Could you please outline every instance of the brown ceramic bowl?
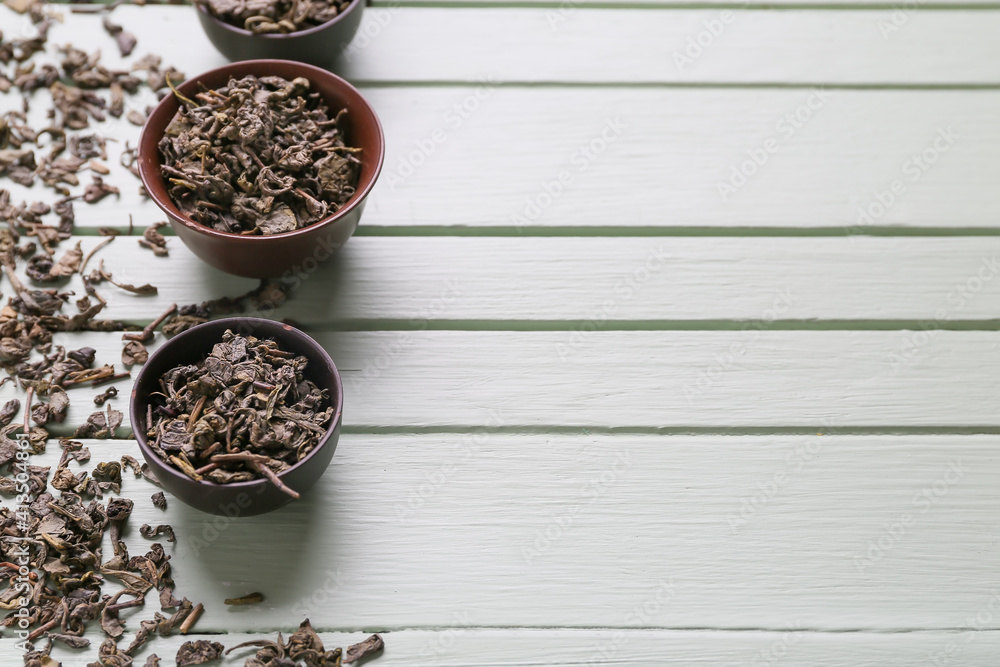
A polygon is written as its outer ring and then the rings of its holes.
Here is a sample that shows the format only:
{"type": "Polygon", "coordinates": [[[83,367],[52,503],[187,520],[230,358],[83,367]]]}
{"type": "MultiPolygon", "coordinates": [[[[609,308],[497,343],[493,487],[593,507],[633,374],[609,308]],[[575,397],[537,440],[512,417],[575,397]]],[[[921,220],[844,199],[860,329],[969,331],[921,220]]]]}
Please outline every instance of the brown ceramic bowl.
{"type": "Polygon", "coordinates": [[[217,50],[232,61],[269,58],[299,61],[323,67],[331,67],[353,39],[359,28],[365,3],[361,0],[353,0],[346,10],[333,19],[323,24],[292,33],[258,35],[218,19],[200,4],[196,4],[197,15],[204,31],[217,50]]]}
{"type": "Polygon", "coordinates": [[[343,108],[348,109],[345,141],[361,148],[361,169],[356,194],[334,214],[302,229],[269,236],[248,236],[216,231],[185,216],[171,200],[161,173],[158,143],[180,105],[173,94],[166,95],[149,116],[143,128],[139,143],[138,168],[143,185],[151,198],[166,215],[177,236],[201,259],[220,270],[239,276],[255,278],[272,278],[303,270],[310,272],[346,242],[357,228],[366,200],[380,173],[384,158],[384,138],[381,125],[374,111],[357,90],[346,81],[324,70],[301,63],[279,60],[257,60],[234,63],[205,73],[177,86],[181,93],[192,96],[204,88],[213,89],[225,86],[230,77],[240,77],[250,74],[259,76],[304,77],[310,80],[313,90],[321,94],[333,113],[343,108]]]}
{"type": "Polygon", "coordinates": [[[149,394],[160,390],[159,380],[164,373],[179,365],[199,362],[221,338],[228,328],[244,335],[274,339],[281,349],[305,356],[310,360],[304,375],[320,388],[328,390],[335,413],[326,433],[316,447],[301,461],[279,474],[279,478],[289,487],[303,494],[317,482],[329,465],[335,452],[340,434],[343,405],[343,386],[338,370],[324,349],[308,335],[288,325],[266,319],[234,317],[209,322],[195,327],[172,338],[153,353],[139,371],[133,386],[130,403],[131,425],[145,460],[164,489],[186,504],[205,512],[233,517],[257,515],[274,510],[292,501],[291,497],[266,480],[221,484],[205,481],[195,481],[162,460],[148,445],[146,435],[146,414],[149,394]]]}

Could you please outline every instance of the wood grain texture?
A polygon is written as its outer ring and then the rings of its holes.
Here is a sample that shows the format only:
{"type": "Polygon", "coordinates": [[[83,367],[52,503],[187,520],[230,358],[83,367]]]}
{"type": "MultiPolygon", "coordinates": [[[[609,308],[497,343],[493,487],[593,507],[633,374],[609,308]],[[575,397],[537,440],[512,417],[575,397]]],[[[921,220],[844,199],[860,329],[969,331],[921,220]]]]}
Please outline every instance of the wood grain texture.
{"type": "MultiPolygon", "coordinates": [[[[584,8],[581,1],[538,7],[373,8],[340,71],[363,88],[385,124],[388,161],[362,221],[369,236],[353,239],[333,264],[309,275],[287,308],[263,315],[299,318],[330,351],[346,379],[345,432],[330,470],[304,500],[268,517],[211,518],[170,499],[167,513],[151,506],[152,484],[127,478],[125,492],[138,500],[127,542],[141,554],[140,523],[172,523],[181,541],[170,546],[181,594],[208,603],[198,632],[288,632],[307,615],[336,644],[388,629],[382,665],[798,665],[814,667],[934,664],[993,666],[1000,643],[1000,470],[997,435],[911,435],[906,431],[997,431],[998,339],[995,221],[1000,211],[996,118],[1000,112],[1000,14],[991,11],[904,9],[900,31],[884,32],[892,10],[731,10],[703,8],[584,8]],[[676,57],[723,19],[729,21],[690,64],[676,57]],[[221,599],[255,590],[266,594],[261,606],[228,610],[221,599]],[[784,432],[792,429],[817,435],[666,435],[675,432],[784,432]],[[802,329],[912,327],[893,331],[782,330],[771,318],[802,329]],[[897,435],[822,435],[835,429],[890,431],[897,435]],[[954,231],[984,236],[909,238],[954,231]],[[636,273],[660,253],[665,264],[636,273]],[[767,238],[758,233],[820,236],[767,238]]],[[[121,281],[160,284],[160,296],[143,300],[110,289],[109,317],[146,322],[168,304],[236,294],[253,284],[205,268],[173,238],[171,259],[159,260],[120,237],[100,254],[121,281]]],[[[113,18],[140,37],[137,53],[163,52],[190,75],[225,63],[200,32],[190,7],[117,8],[113,18]]],[[[120,198],[77,208],[81,228],[162,220],[115,162],[116,153],[139,129],[110,121],[94,129],[109,139],[120,198]]],[[[53,43],[73,42],[117,62],[116,49],[95,18],[75,16],[52,31],[53,43]]],[[[60,345],[96,347],[103,362],[120,358],[120,334],[57,336],[60,345]]],[[[139,452],[131,440],[89,441],[96,462],[139,452]]],[[[65,434],[85,419],[94,390],[76,388],[65,434]]],[[[5,37],[23,34],[24,21],[0,6],[5,37]]],[[[173,637],[155,646],[168,664],[182,638],[173,637]]],[[[0,639],[0,665],[17,661],[11,641],[0,639]]],[[[111,405],[126,412],[130,384],[111,405]]],[[[153,99],[147,91],[129,103],[140,110],[153,99]]],[[[51,199],[39,187],[14,196],[51,199]]],[[[57,460],[56,444],[37,463],[57,460]]],[[[227,646],[250,637],[226,633],[227,646]]]]}
{"type": "MultiPolygon", "coordinates": [[[[1000,61],[995,36],[1000,30],[1000,17],[994,12],[942,11],[912,13],[902,29],[886,37],[878,24],[892,13],[857,10],[817,11],[762,11],[730,10],[725,24],[720,9],[635,10],[580,10],[553,30],[546,9],[486,8],[373,8],[365,13],[362,34],[372,35],[366,42],[358,41],[338,69],[353,81],[382,82],[460,81],[477,82],[489,76],[500,82],[814,84],[994,84],[1000,83],[1000,61]],[[704,51],[689,64],[679,66],[674,59],[704,32],[704,51]],[[705,23],[717,22],[715,38],[705,23]],[[427,44],[448,45],[444,48],[427,48],[427,44]]],[[[176,66],[192,74],[225,63],[203,36],[191,7],[125,7],[116,10],[116,18],[138,36],[141,52],[172,53],[176,66]]],[[[84,39],[88,32],[99,33],[98,18],[74,17],[71,25],[52,30],[52,39],[84,39]]]]}
{"type": "Polygon", "coordinates": [[[697,90],[520,88],[496,87],[491,94],[488,88],[364,89],[385,123],[388,140],[385,168],[362,225],[413,225],[467,227],[640,227],[833,227],[845,232],[864,233],[867,227],[987,227],[1000,211],[1000,195],[988,185],[999,178],[994,119],[1000,111],[1000,94],[992,91],[849,91],[702,89],[697,90]],[[891,203],[884,193],[897,180],[899,193],[891,203]]]}
{"type": "MultiPolygon", "coordinates": [[[[738,331],[624,331],[584,330],[539,332],[453,331],[310,332],[330,353],[343,376],[345,391],[344,426],[355,429],[530,429],[595,428],[671,429],[875,428],[996,429],[1000,424],[996,408],[996,368],[1000,361],[1000,331],[771,331],[750,325],[738,331]]],[[[86,345],[96,348],[100,360],[114,361],[120,358],[120,333],[57,335],[55,342],[75,347],[86,345]]],[[[88,402],[97,389],[77,388],[66,424],[81,424],[93,406],[88,402]]],[[[20,395],[9,383],[0,389],[2,400],[20,395]]],[[[116,384],[124,398],[131,392],[128,380],[116,384]]]]}
{"type": "MultiPolygon", "coordinates": [[[[402,630],[382,634],[387,646],[374,664],[380,667],[503,667],[549,665],[572,667],[591,665],[646,667],[653,665],[724,667],[749,664],[756,659],[759,665],[791,663],[803,667],[910,667],[936,657],[962,665],[989,664],[1000,648],[1000,632],[984,631],[969,633],[932,631],[903,633],[819,633],[806,631],[762,632],[629,630],[498,630],[459,627],[440,630],[402,630]]],[[[226,647],[261,638],[257,634],[233,633],[222,635],[196,635],[156,638],[138,656],[142,661],[152,652],[162,657],[164,666],[169,664],[182,642],[197,639],[222,642],[226,647]]],[[[326,646],[346,646],[365,637],[364,633],[320,633],[326,646]]],[[[13,665],[21,659],[8,640],[0,640],[0,662],[13,665]]],[[[64,667],[82,667],[84,662],[79,653],[57,650],[52,654],[63,660],[64,667]]],[[[241,666],[248,649],[240,649],[217,665],[232,667],[241,666]]],[[[295,625],[289,622],[285,636],[295,625]]]]}
{"type": "MultiPolygon", "coordinates": [[[[896,18],[900,25],[893,24],[893,8],[901,9],[904,17],[911,13],[906,5],[889,6],[881,0],[777,0],[771,3],[760,0],[749,0],[736,2],[730,0],[632,0],[511,0],[374,0],[370,6],[390,10],[399,7],[518,7],[536,7],[553,11],[545,16],[555,31],[572,17],[576,10],[593,8],[617,10],[643,8],[673,8],[690,9],[694,8],[765,9],[792,7],[799,9],[819,9],[840,8],[885,10],[885,33],[890,36],[896,32],[893,28],[905,25],[902,18],[896,18]]],[[[920,10],[971,8],[991,8],[997,6],[992,0],[935,0],[934,4],[920,2],[920,10]]]]}
{"type": "MultiPolygon", "coordinates": [[[[322,630],[397,630],[409,628],[531,627],[907,631],[921,629],[1000,629],[1000,467],[997,436],[590,436],[576,435],[344,435],[329,471],[304,499],[270,515],[231,519],[203,514],[169,498],[166,513],[147,500],[154,487],[127,474],[124,491],[137,500],[126,539],[136,554],[148,543],[136,533],[140,523],[172,523],[180,540],[169,548],[179,593],[206,604],[198,632],[284,630],[306,617],[322,630]],[[237,609],[224,607],[222,599],[253,591],[264,594],[263,604],[237,609]]],[[[138,452],[134,442],[88,442],[95,463],[138,452]]],[[[56,450],[34,461],[57,460],[56,450]]]]}
{"type": "MultiPolygon", "coordinates": [[[[850,327],[880,326],[882,321],[910,321],[912,326],[954,326],[954,322],[994,321],[1000,314],[1000,239],[993,237],[916,238],[893,237],[741,238],[713,237],[579,238],[356,237],[332,261],[311,272],[293,272],[287,276],[292,298],[270,315],[278,319],[289,318],[315,328],[465,326],[488,328],[564,326],[603,322],[612,328],[625,321],[641,327],[697,326],[703,328],[734,326],[733,321],[802,321],[794,326],[810,326],[810,322],[850,321],[850,327]]],[[[169,239],[170,258],[157,258],[137,246],[135,238],[119,237],[90,260],[94,267],[102,260],[117,282],[156,285],[160,292],[154,297],[138,297],[106,284],[100,291],[110,303],[102,316],[145,324],[174,303],[191,303],[244,293],[256,287],[257,281],[229,276],[202,263],[176,238],[169,239]]],[[[80,241],[85,253],[102,241],[95,237],[76,237],[60,247],[80,241]]],[[[61,288],[82,293],[82,283],[77,278],[61,288]]]]}
{"type": "MultiPolygon", "coordinates": [[[[835,234],[866,234],[873,228],[992,228],[1000,213],[1000,148],[995,140],[1000,91],[894,91],[800,90],[462,87],[362,87],[384,124],[388,147],[384,169],[365,211],[361,226],[410,233],[444,227],[462,234],[489,227],[513,235],[534,230],[584,229],[620,233],[636,228],[672,230],[694,228],[823,228],[835,234]]],[[[100,206],[76,204],[80,227],[127,226],[131,215],[139,229],[165,217],[154,204],[138,196],[138,182],[117,163],[118,152],[128,143],[136,146],[140,128],[110,119],[94,128],[116,142],[109,144],[111,181],[122,189],[122,197],[105,199],[100,206]]],[[[53,199],[50,189],[10,187],[16,199],[53,199]]],[[[48,105],[43,91],[34,107],[38,126],[48,105]]],[[[115,49],[102,32],[94,38],[93,48],[115,49]]],[[[144,93],[130,103],[141,111],[152,99],[144,93]]],[[[189,76],[207,66],[188,67],[189,76]]]]}

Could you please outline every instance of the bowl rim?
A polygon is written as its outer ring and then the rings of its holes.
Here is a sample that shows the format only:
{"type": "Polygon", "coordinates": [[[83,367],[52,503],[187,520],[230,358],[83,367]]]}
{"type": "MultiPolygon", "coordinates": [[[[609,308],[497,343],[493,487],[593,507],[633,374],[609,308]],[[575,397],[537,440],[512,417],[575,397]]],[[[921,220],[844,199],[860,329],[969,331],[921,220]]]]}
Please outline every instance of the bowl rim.
{"type": "MultiPolygon", "coordinates": [[[[161,188],[153,187],[162,161],[157,147],[164,131],[159,131],[153,146],[155,151],[153,159],[144,159],[143,146],[147,144],[147,133],[153,133],[151,121],[167,113],[166,108],[173,100],[172,92],[164,96],[149,115],[141,131],[137,151],[137,166],[141,182],[148,195],[158,208],[172,220],[179,222],[186,228],[217,240],[242,243],[263,243],[280,239],[288,239],[311,234],[346,217],[366,200],[377,182],[384,165],[386,146],[384,131],[380,119],[372,106],[356,87],[338,75],[318,67],[296,61],[277,59],[257,59],[233,62],[201,73],[188,79],[175,87],[183,93],[185,88],[196,84],[206,77],[229,75],[241,71],[245,76],[262,65],[278,65],[296,70],[295,76],[303,76],[311,81],[317,78],[326,78],[357,99],[374,122],[378,147],[372,175],[364,187],[356,191],[342,208],[329,216],[299,229],[270,235],[244,235],[212,229],[189,218],[173,202],[166,187],[161,188]],[[148,173],[153,168],[157,173],[148,173]]],[[[164,130],[172,117],[172,113],[163,125],[164,130]]]]}
{"type": "Polygon", "coordinates": [[[253,38],[261,38],[271,40],[277,40],[293,38],[313,34],[333,25],[352,12],[356,11],[356,5],[364,6],[367,0],[351,0],[347,8],[332,19],[321,24],[289,33],[276,33],[258,34],[231,24],[219,18],[210,12],[199,2],[195,0],[192,4],[207,17],[232,32],[241,36],[253,38]]]}
{"type": "MultiPolygon", "coordinates": [[[[330,423],[320,441],[304,458],[276,475],[281,478],[306,465],[323,448],[329,445],[330,438],[341,425],[343,410],[343,383],[339,370],[325,349],[316,340],[296,327],[278,321],[259,318],[238,316],[213,320],[197,325],[169,339],[160,347],[154,351],[136,375],[130,395],[129,412],[131,429],[143,455],[158,460],[171,475],[184,483],[221,489],[247,490],[271,483],[266,479],[259,479],[221,484],[207,480],[195,481],[165,461],[149,446],[145,431],[139,430],[137,417],[139,400],[137,395],[138,387],[144,380],[153,359],[175,344],[180,345],[190,333],[205,328],[236,328],[239,323],[247,323],[251,326],[277,327],[302,338],[319,359],[309,358],[310,363],[317,361],[327,364],[333,372],[335,396],[331,403],[335,410],[330,423]]],[[[275,339],[281,334],[272,334],[275,339]]]]}

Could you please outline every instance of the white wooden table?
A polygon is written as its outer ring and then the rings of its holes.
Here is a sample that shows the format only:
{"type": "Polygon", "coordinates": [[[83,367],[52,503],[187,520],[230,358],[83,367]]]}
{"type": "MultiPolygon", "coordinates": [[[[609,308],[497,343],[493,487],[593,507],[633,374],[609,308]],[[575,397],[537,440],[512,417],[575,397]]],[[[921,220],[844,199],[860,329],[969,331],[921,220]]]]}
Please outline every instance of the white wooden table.
{"type": "MultiPolygon", "coordinates": [[[[382,630],[388,647],[376,665],[766,665],[825,666],[996,665],[1000,649],[1000,241],[1000,2],[950,1],[893,9],[884,3],[717,2],[458,2],[413,0],[371,7],[342,74],[359,86],[381,116],[388,142],[385,169],[356,236],[330,264],[307,276],[278,316],[298,319],[328,348],[346,380],[345,430],[333,463],[318,487],[301,501],[269,516],[228,521],[171,502],[165,515],[144,500],[154,489],[130,480],[124,492],[138,499],[132,530],[142,523],[172,522],[180,538],[172,553],[179,593],[206,604],[196,630],[231,645],[256,632],[290,631],[307,615],[333,644],[382,630]],[[261,606],[227,609],[221,599],[254,591],[265,593],[261,606]]],[[[239,293],[254,284],[210,270],[173,238],[168,259],[158,259],[121,237],[99,255],[120,277],[159,285],[156,298],[114,294],[107,316],[146,324],[169,305],[239,293]]],[[[157,52],[190,75],[224,63],[199,30],[190,7],[120,7],[112,16],[139,37],[138,54],[157,52]]],[[[96,226],[141,227],[163,217],[116,171],[124,196],[77,210],[83,249],[94,247],[96,226]]],[[[68,16],[51,37],[118,55],[94,16],[68,16]]],[[[119,357],[120,335],[67,334],[65,343],[96,346],[105,360],[119,357]]],[[[96,462],[139,451],[133,441],[89,442],[96,462]]],[[[100,131],[134,145],[138,128],[109,122],[100,131]]],[[[182,637],[151,641],[148,651],[170,660],[182,637]]],[[[88,400],[77,390],[67,430],[86,418],[88,400]]],[[[0,664],[20,660],[8,639],[0,641],[0,664]]],[[[5,34],[22,19],[0,9],[5,34]]],[[[64,665],[82,665],[94,658],[63,654],[64,665]]]]}

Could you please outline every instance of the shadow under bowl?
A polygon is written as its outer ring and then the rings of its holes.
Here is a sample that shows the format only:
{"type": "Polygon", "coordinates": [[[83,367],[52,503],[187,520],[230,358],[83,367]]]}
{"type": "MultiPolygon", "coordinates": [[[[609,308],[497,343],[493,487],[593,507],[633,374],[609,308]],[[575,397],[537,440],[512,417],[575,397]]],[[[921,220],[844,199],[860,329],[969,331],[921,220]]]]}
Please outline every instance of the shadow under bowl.
{"type": "Polygon", "coordinates": [[[365,4],[364,0],[354,0],[343,12],[328,22],[299,31],[283,34],[256,34],[228,23],[216,17],[200,4],[195,5],[200,23],[206,35],[217,50],[231,61],[259,59],[281,59],[303,62],[322,67],[332,67],[359,30],[365,4]]]}
{"type": "Polygon", "coordinates": [[[285,484],[301,494],[315,485],[328,467],[336,450],[341,428],[343,405],[343,386],[339,372],[326,351],[312,338],[295,328],[275,321],[245,317],[234,317],[209,322],[195,327],[172,338],[153,353],[141,368],[134,383],[129,408],[132,427],[144,459],[163,488],[182,502],[201,511],[230,517],[259,515],[279,508],[294,500],[267,480],[258,480],[225,484],[194,480],[161,459],[148,444],[146,434],[148,396],[160,390],[159,380],[166,372],[180,365],[197,363],[205,357],[228,329],[245,336],[274,340],[282,350],[306,356],[309,362],[304,375],[321,389],[328,390],[334,414],[327,431],[313,450],[300,461],[278,475],[285,484]]]}
{"type": "Polygon", "coordinates": [[[167,127],[179,109],[179,101],[174,94],[165,95],[147,119],[140,137],[137,162],[141,180],[151,199],[166,215],[175,233],[192,252],[211,266],[234,275],[253,278],[276,278],[291,272],[312,271],[318,263],[325,261],[351,237],[358,226],[366,200],[379,176],[384,161],[385,143],[381,125],[375,112],[357,89],[337,75],[307,64],[282,60],[255,60],[235,63],[196,76],[176,88],[189,98],[204,89],[217,89],[226,85],[231,77],[239,78],[248,75],[282,77],[289,80],[302,76],[310,81],[312,91],[318,92],[335,115],[341,109],[347,109],[343,140],[349,145],[361,148],[361,168],[355,194],[339,211],[317,222],[297,230],[268,236],[248,236],[218,231],[194,221],[182,213],[170,196],[161,169],[161,158],[158,145],[167,127]]]}

